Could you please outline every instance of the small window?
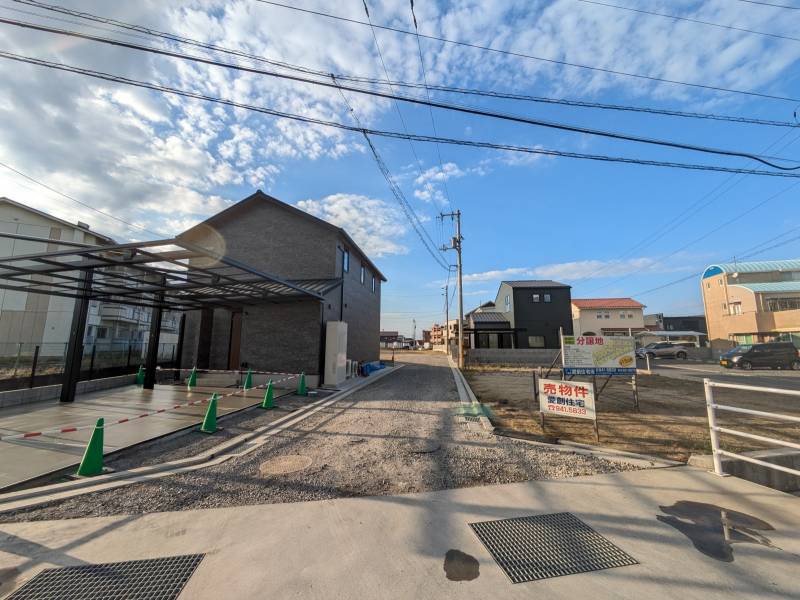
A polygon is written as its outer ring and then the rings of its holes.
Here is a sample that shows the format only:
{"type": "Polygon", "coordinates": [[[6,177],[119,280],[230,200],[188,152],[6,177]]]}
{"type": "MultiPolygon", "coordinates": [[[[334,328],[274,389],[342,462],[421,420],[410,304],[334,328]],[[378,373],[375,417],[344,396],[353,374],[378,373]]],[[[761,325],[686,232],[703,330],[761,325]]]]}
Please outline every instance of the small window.
{"type": "Polygon", "coordinates": [[[607,312],[603,314],[605,319],[610,319],[610,314],[611,313],[607,312]]]}
{"type": "Polygon", "coordinates": [[[629,319],[633,319],[634,317],[633,313],[629,312],[627,315],[628,320],[629,319]]]}
{"type": "Polygon", "coordinates": [[[723,280],[721,277],[718,281],[719,286],[722,286],[723,284],[723,280]]]}
{"type": "Polygon", "coordinates": [[[96,337],[99,339],[106,339],[108,334],[108,330],[107,327],[97,327],[97,333],[96,337]]]}
{"type": "Polygon", "coordinates": [[[360,282],[363,286],[365,284],[365,280],[366,272],[365,267],[361,264],[360,271],[360,282]]]}
{"type": "Polygon", "coordinates": [[[722,307],[723,311],[726,311],[727,309],[727,303],[722,303],[722,307]]]}
{"type": "Polygon", "coordinates": [[[505,306],[505,312],[510,312],[511,308],[511,299],[510,295],[506,295],[504,300],[505,306]]]}
{"type": "Polygon", "coordinates": [[[602,319],[603,317],[603,313],[599,312],[596,315],[597,319],[602,319]]]}
{"type": "Polygon", "coordinates": [[[531,348],[543,348],[545,345],[545,341],[544,336],[528,336],[528,346],[531,348]]]}
{"type": "Polygon", "coordinates": [[[374,275],[373,275],[371,279],[371,289],[372,293],[375,293],[376,289],[376,279],[374,275]]]}
{"type": "Polygon", "coordinates": [[[349,272],[350,262],[350,255],[349,251],[345,249],[343,252],[343,271],[345,272],[349,272]]]}
{"type": "Polygon", "coordinates": [[[710,282],[707,282],[706,284],[706,288],[709,289],[710,289],[711,285],[710,287],[710,282]]]}
{"type": "Polygon", "coordinates": [[[551,301],[551,294],[547,293],[545,293],[544,296],[544,302],[546,303],[550,303],[551,301]]]}
{"type": "Polygon", "coordinates": [[[625,319],[626,317],[626,313],[624,312],[620,312],[619,314],[619,318],[621,319],[625,319]]]}
{"type": "Polygon", "coordinates": [[[534,303],[538,303],[541,301],[541,297],[540,294],[533,294],[532,297],[534,303]]]}

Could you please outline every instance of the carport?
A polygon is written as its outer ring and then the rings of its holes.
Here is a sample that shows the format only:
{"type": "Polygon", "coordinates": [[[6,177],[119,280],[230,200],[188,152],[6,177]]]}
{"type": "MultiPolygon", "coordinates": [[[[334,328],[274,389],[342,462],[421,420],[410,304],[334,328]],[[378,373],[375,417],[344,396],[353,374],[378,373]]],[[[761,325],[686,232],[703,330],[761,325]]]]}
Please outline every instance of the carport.
{"type": "MultiPolygon", "coordinates": [[[[75,300],[63,373],[60,402],[73,402],[80,371],[86,325],[90,301],[97,300],[152,309],[145,363],[144,389],[154,389],[162,315],[164,310],[184,311],[220,308],[235,309],[262,303],[282,303],[313,299],[320,301],[324,298],[312,283],[306,286],[259,271],[237,260],[177,238],[98,246],[10,233],[0,233],[0,237],[41,243],[57,250],[0,258],[0,289],[70,298],[75,300]]],[[[180,359],[183,343],[183,322],[182,318],[177,351],[180,359]]]]}

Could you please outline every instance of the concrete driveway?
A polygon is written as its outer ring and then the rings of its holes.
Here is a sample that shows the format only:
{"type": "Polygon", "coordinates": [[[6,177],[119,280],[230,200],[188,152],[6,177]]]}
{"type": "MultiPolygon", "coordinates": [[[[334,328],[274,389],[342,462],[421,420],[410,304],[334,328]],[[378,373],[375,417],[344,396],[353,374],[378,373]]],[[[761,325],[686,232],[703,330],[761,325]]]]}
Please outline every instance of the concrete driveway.
{"type": "Polygon", "coordinates": [[[200,553],[206,555],[180,597],[184,598],[371,598],[460,598],[612,599],[678,598],[682,600],[800,598],[797,575],[800,570],[800,500],[736,478],[721,478],[690,467],[676,467],[548,481],[509,484],[414,494],[109,517],[0,525],[0,593],[7,593],[44,568],[200,553]],[[467,525],[472,522],[569,511],[639,562],[639,564],[513,585],[467,525]],[[454,573],[467,578],[457,582],[445,559],[456,555],[471,567],[454,573]],[[720,523],[732,524],[726,532],[720,523]]]}

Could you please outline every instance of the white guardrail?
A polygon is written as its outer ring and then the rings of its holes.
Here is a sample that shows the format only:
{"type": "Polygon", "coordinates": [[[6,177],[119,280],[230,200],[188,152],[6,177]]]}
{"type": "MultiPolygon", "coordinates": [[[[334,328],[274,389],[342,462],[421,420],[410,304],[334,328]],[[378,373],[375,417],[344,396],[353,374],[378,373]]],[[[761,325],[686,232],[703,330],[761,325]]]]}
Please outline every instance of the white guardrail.
{"type": "Polygon", "coordinates": [[[722,467],[722,456],[734,458],[772,469],[782,471],[793,475],[800,476],[800,471],[744,455],[720,449],[719,433],[722,433],[784,447],[794,448],[800,450],[800,443],[754,434],[718,426],[716,416],[716,411],[723,411],[772,418],[791,422],[800,423],[800,417],[718,404],[714,402],[714,388],[727,388],[800,397],[800,391],[726,383],[716,382],[704,378],[705,394],[715,475],[725,476],[722,467]]]}

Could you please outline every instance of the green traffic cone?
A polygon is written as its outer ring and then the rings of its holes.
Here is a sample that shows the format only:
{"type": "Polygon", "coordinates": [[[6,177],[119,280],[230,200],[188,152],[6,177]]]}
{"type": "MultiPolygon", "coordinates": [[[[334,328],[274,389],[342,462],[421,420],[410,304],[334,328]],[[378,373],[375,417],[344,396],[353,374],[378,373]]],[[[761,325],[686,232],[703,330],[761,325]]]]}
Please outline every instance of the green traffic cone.
{"type": "Polygon", "coordinates": [[[144,367],[140,365],[139,369],[136,376],[136,385],[140,387],[142,387],[144,383],[145,372],[144,367]]]}
{"type": "Polygon", "coordinates": [[[308,394],[305,378],[305,374],[301,373],[298,383],[297,390],[296,394],[300,396],[307,396],[308,394]]]}
{"type": "Polygon", "coordinates": [[[103,470],[104,422],[104,418],[99,418],[93,431],[76,474],[79,476],[90,477],[102,474],[103,470]]]}
{"type": "Polygon", "coordinates": [[[274,408],[273,393],[273,383],[271,379],[270,379],[267,384],[266,392],[265,393],[264,398],[260,407],[263,409],[270,409],[274,408]]]}
{"type": "Polygon", "coordinates": [[[200,430],[201,432],[211,434],[217,430],[216,424],[217,416],[217,407],[218,397],[216,392],[213,393],[200,430]]]}
{"type": "Polygon", "coordinates": [[[252,370],[248,368],[244,381],[242,388],[243,390],[247,390],[252,388],[253,387],[252,378],[252,370]]]}
{"type": "Polygon", "coordinates": [[[187,381],[187,385],[188,389],[190,389],[197,386],[197,372],[196,367],[193,367],[191,371],[187,381]]]}

